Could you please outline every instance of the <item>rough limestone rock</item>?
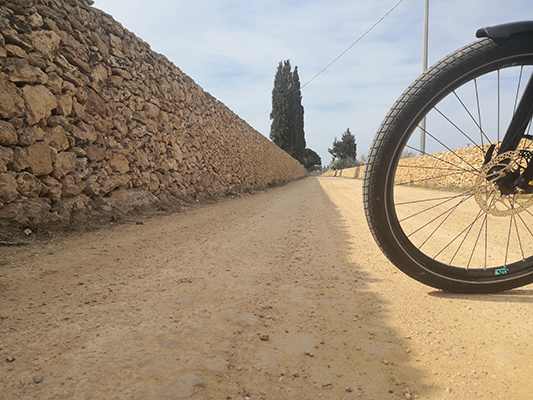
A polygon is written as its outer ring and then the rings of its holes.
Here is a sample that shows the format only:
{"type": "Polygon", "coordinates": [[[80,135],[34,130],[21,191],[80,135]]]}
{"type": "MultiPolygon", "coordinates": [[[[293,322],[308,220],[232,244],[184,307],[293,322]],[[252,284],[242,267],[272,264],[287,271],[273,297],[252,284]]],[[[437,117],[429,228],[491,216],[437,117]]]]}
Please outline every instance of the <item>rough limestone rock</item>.
{"type": "Polygon", "coordinates": [[[13,161],[14,152],[11,148],[0,146],[0,173],[9,171],[8,170],[7,165],[13,161]]]}
{"type": "Polygon", "coordinates": [[[304,168],[203,89],[165,57],[152,51],[149,45],[124,28],[109,15],[92,7],[92,0],[12,0],[0,2],[0,232],[13,221],[21,223],[45,221],[69,222],[74,215],[118,215],[143,207],[176,205],[245,192],[306,176],[304,168]]]}
{"type": "MultiPolygon", "coordinates": [[[[43,59],[51,61],[53,60],[55,54],[58,50],[60,45],[61,39],[54,31],[37,30],[31,32],[30,36],[30,40],[34,47],[36,51],[40,54],[43,59]]],[[[42,17],[38,14],[34,14],[29,17],[30,22],[32,18],[38,18],[42,21],[42,17]]],[[[40,28],[42,24],[34,27],[36,28],[40,28]]]]}
{"type": "Polygon", "coordinates": [[[26,117],[28,124],[34,125],[49,117],[53,109],[57,107],[57,101],[54,95],[50,91],[50,90],[43,85],[31,86],[27,85],[22,90],[22,96],[26,104],[28,110],[26,117]]]}
{"type": "Polygon", "coordinates": [[[61,199],[62,188],[62,184],[55,179],[50,176],[46,176],[39,179],[43,184],[41,190],[41,194],[45,197],[49,199],[54,202],[56,202],[61,199]]]}
{"type": "Polygon", "coordinates": [[[40,83],[45,84],[48,80],[48,76],[40,69],[36,67],[31,66],[29,61],[26,59],[12,58],[8,58],[5,62],[3,66],[3,70],[8,74],[8,80],[16,84],[27,83],[33,84],[34,83],[40,83]]]}
{"type": "Polygon", "coordinates": [[[22,97],[22,93],[13,82],[8,82],[7,78],[4,74],[0,73],[0,117],[6,119],[21,117],[25,115],[25,103],[22,97]]]}
{"type": "Polygon", "coordinates": [[[120,154],[116,154],[110,159],[109,163],[112,173],[117,174],[123,174],[129,171],[130,170],[129,165],[127,158],[120,154]]]}
{"type": "Polygon", "coordinates": [[[5,121],[0,120],[0,145],[5,146],[10,146],[14,145],[18,143],[18,137],[16,132],[13,126],[9,123],[5,121]]]}
{"type": "Polygon", "coordinates": [[[67,133],[63,127],[59,125],[47,130],[44,139],[45,143],[59,151],[67,150],[70,146],[67,135],[67,133]]]}
{"type": "Polygon", "coordinates": [[[28,146],[38,141],[43,140],[45,134],[44,130],[40,127],[36,126],[23,126],[19,132],[18,137],[19,135],[19,140],[18,144],[22,146],[28,146]]]}
{"type": "Polygon", "coordinates": [[[5,173],[0,173],[0,201],[4,203],[9,203],[15,200],[20,196],[17,190],[18,185],[16,179],[16,173],[12,172],[5,173]]]}
{"type": "Polygon", "coordinates": [[[46,143],[42,142],[37,142],[29,146],[28,146],[26,150],[28,157],[29,168],[32,173],[36,176],[46,175],[51,173],[53,170],[51,154],[50,147],[46,143]]]}
{"type": "Polygon", "coordinates": [[[27,169],[31,166],[30,165],[28,157],[26,150],[20,147],[13,147],[13,158],[10,166],[13,171],[15,171],[19,172],[27,169]]]}
{"type": "Polygon", "coordinates": [[[91,161],[101,161],[105,159],[106,157],[106,150],[104,147],[97,145],[93,145],[86,148],[86,152],[87,158],[91,161]]]}
{"type": "Polygon", "coordinates": [[[17,190],[22,196],[29,197],[38,197],[41,191],[42,186],[42,182],[32,174],[24,171],[25,172],[18,173],[16,179],[18,185],[17,190]]]}
{"type": "Polygon", "coordinates": [[[60,179],[66,175],[75,171],[77,164],[77,157],[75,153],[71,152],[59,152],[55,157],[53,164],[53,170],[51,175],[56,179],[60,179]]]}

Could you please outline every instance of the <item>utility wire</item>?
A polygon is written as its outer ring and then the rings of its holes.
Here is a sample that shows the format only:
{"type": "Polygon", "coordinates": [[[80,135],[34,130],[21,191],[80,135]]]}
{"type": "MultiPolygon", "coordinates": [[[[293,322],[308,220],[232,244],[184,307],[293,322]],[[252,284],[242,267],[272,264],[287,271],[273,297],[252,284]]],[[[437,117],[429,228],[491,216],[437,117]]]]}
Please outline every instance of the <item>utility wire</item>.
{"type": "Polygon", "coordinates": [[[401,0],[391,9],[378,21],[370,28],[358,39],[353,43],[343,52],[329,64],[313,77],[308,81],[301,87],[302,89],[320,75],[338,60],[354,46],[359,42],[369,33],[380,23],[401,4],[405,0],[401,0]]]}
{"type": "MultiPolygon", "coordinates": [[[[379,24],[391,13],[405,0],[401,0],[393,7],[379,20],[371,27],[360,37],[336,58],[324,68],[303,85],[301,88],[302,89],[305,87],[325,71],[330,67],[359,42],[379,24]]],[[[250,122],[266,114],[272,110],[268,110],[246,122],[250,122]]]]}

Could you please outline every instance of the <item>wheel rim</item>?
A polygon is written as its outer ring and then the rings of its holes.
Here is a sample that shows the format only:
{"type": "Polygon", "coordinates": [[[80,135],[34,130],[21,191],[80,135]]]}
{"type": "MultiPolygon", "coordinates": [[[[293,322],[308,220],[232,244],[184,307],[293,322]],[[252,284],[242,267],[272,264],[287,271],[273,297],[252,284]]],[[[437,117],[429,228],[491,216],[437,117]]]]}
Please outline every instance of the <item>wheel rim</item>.
{"type": "Polygon", "coordinates": [[[472,76],[464,77],[446,97],[428,103],[428,112],[422,113],[427,117],[425,154],[415,157],[403,157],[419,155],[418,134],[423,114],[408,131],[412,132],[404,138],[402,146],[397,149],[395,167],[388,180],[394,187],[389,202],[389,212],[394,215],[392,229],[397,238],[419,266],[448,277],[502,279],[530,268],[533,264],[533,192],[524,194],[508,193],[497,186],[496,181],[501,182],[501,174],[510,177],[522,171],[533,151],[533,140],[524,138],[516,151],[496,156],[498,147],[505,133],[505,127],[532,71],[531,62],[521,61],[511,68],[500,69],[490,66],[472,76]],[[485,159],[488,150],[493,143],[497,147],[493,157],[487,163],[485,159]],[[495,169],[500,175],[495,176],[495,169]]]}

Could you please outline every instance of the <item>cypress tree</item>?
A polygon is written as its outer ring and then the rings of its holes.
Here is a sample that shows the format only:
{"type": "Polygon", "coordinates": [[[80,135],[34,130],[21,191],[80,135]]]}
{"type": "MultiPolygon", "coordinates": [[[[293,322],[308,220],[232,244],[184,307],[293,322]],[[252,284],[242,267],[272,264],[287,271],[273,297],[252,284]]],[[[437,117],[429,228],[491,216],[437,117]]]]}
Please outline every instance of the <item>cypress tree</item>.
{"type": "Polygon", "coordinates": [[[272,120],[270,137],[273,142],[281,148],[288,152],[291,146],[290,119],[289,96],[289,92],[291,76],[290,71],[291,67],[288,59],[284,62],[280,62],[275,76],[274,87],[272,93],[272,110],[269,118],[272,120]]]}
{"type": "Polygon", "coordinates": [[[302,99],[300,82],[298,72],[298,67],[295,67],[291,77],[290,98],[293,144],[293,151],[292,156],[302,163],[304,162],[306,145],[304,127],[304,109],[302,105],[302,99]]]}
{"type": "Polygon", "coordinates": [[[293,157],[303,163],[305,156],[304,110],[301,102],[302,98],[300,84],[297,67],[292,72],[290,62],[291,61],[287,60],[279,63],[274,82],[274,87],[272,93],[272,110],[269,118],[272,120],[270,137],[273,142],[293,157]]]}

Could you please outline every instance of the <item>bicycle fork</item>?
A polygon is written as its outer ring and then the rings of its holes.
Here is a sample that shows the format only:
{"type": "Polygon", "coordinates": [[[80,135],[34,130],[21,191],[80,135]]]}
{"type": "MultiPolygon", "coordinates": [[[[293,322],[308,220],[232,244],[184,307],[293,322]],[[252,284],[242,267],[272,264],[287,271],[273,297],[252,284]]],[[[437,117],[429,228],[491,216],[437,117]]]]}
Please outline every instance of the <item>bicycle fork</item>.
{"type": "MultiPolygon", "coordinates": [[[[525,134],[533,115],[533,73],[529,79],[522,96],[500,146],[497,156],[517,149],[521,140],[525,137],[529,136],[525,134]]],[[[528,159],[528,164],[521,174],[510,179],[502,179],[498,184],[501,191],[508,194],[514,193],[518,194],[533,193],[533,163],[531,155],[528,159]]],[[[485,165],[491,160],[495,149],[495,145],[491,145],[485,157],[485,165]]]]}

